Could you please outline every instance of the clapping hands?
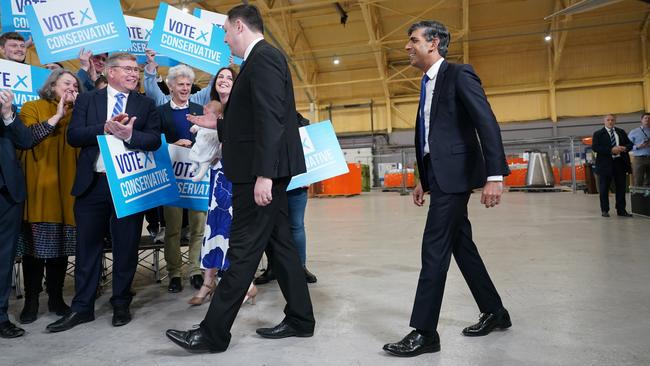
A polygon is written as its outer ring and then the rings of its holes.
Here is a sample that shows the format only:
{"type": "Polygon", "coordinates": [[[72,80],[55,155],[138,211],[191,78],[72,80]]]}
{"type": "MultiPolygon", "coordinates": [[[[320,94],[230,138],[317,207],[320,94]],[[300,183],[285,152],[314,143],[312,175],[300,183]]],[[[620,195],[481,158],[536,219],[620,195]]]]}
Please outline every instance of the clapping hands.
{"type": "Polygon", "coordinates": [[[137,117],[130,117],[125,113],[120,113],[107,121],[104,126],[104,131],[124,141],[128,140],[132,137],[133,127],[134,123],[137,117]]]}

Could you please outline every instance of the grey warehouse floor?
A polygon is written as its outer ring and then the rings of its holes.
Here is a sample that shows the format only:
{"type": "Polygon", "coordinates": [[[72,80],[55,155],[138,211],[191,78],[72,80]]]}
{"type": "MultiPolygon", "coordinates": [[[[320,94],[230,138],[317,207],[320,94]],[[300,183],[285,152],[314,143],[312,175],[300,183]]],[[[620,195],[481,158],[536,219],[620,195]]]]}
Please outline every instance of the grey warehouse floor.
{"type": "MultiPolygon", "coordinates": [[[[478,310],[455,264],[450,268],[439,328],[443,351],[410,359],[397,359],[385,355],[381,348],[385,342],[397,341],[409,331],[408,323],[419,269],[419,247],[427,209],[414,207],[409,196],[377,192],[349,198],[310,199],[307,214],[309,268],[318,276],[318,283],[310,286],[317,322],[316,334],[311,338],[268,340],[254,334],[257,327],[274,325],[282,319],[283,299],[276,283],[260,286],[257,305],[244,305],[235,323],[229,351],[219,354],[190,355],[168,341],[164,335],[165,328],[185,329],[200,322],[208,305],[191,308],[185,303],[192,293],[187,282],[181,294],[167,294],[166,283],[155,284],[148,273],[136,277],[137,295],[131,308],[135,319],[125,327],[112,328],[108,293],[98,300],[95,321],[58,334],[45,334],[44,327],[58,317],[46,312],[47,295],[41,295],[41,312],[36,322],[25,326],[27,336],[12,340],[0,340],[0,365],[425,365],[650,365],[650,220],[645,218],[600,218],[597,196],[567,193],[506,193],[502,206],[489,210],[480,206],[478,193],[471,197],[470,212],[476,242],[514,323],[511,329],[479,338],[465,338],[459,332],[478,319],[478,310]]],[[[11,298],[10,318],[17,319],[23,301],[11,298]]],[[[71,300],[73,283],[70,279],[66,287],[66,300],[71,300]]]]}

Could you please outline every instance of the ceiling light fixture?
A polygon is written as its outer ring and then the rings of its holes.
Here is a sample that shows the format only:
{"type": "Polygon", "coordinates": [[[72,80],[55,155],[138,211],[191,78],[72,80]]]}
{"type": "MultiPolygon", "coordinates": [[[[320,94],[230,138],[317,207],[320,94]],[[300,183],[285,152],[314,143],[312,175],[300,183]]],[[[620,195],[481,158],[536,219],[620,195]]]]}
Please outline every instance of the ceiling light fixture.
{"type": "Polygon", "coordinates": [[[334,58],[333,60],[333,64],[335,65],[339,65],[340,63],[340,59],[338,58],[334,58]]]}
{"type": "Polygon", "coordinates": [[[552,36],[550,34],[546,34],[548,35],[545,35],[544,39],[546,42],[550,42],[552,40],[552,36]]]}

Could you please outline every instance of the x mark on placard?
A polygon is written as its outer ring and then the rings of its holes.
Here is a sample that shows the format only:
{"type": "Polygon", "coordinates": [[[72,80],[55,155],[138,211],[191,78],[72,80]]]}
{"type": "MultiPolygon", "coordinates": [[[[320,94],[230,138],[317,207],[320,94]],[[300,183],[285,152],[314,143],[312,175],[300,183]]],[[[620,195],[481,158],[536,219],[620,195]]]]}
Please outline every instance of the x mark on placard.
{"type": "Polygon", "coordinates": [[[206,37],[208,33],[208,32],[199,31],[201,32],[201,33],[197,39],[198,40],[202,39],[207,42],[207,37],[206,37]]]}
{"type": "Polygon", "coordinates": [[[88,13],[90,9],[88,8],[84,9],[86,10],[80,10],[81,17],[80,24],[83,24],[85,19],[87,19],[92,22],[93,19],[88,15],[88,13]]]}
{"type": "Polygon", "coordinates": [[[25,76],[21,77],[20,75],[16,75],[18,80],[17,81],[13,87],[15,89],[21,84],[26,88],[28,88],[27,84],[25,82],[28,76],[25,76]]]}

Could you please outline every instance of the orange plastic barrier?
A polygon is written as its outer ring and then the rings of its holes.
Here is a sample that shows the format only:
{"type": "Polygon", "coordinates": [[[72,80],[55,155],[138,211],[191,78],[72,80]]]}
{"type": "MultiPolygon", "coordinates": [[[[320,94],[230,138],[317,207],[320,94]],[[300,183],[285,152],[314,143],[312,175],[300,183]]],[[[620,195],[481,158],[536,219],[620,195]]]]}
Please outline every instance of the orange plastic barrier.
{"type": "MultiPolygon", "coordinates": [[[[384,176],[384,187],[389,188],[397,188],[402,187],[403,173],[386,173],[384,176]]],[[[407,172],[406,177],[406,187],[412,188],[416,186],[415,179],[415,174],[412,172],[407,172]]]]}
{"type": "Polygon", "coordinates": [[[524,186],[527,173],[527,169],[525,168],[515,169],[511,168],[511,172],[509,176],[504,177],[504,186],[524,186]]]}
{"type": "Polygon", "coordinates": [[[361,164],[357,163],[348,163],[349,173],[335,177],[322,181],[318,185],[316,194],[327,195],[356,195],[361,193],[362,185],[361,164]]]}

